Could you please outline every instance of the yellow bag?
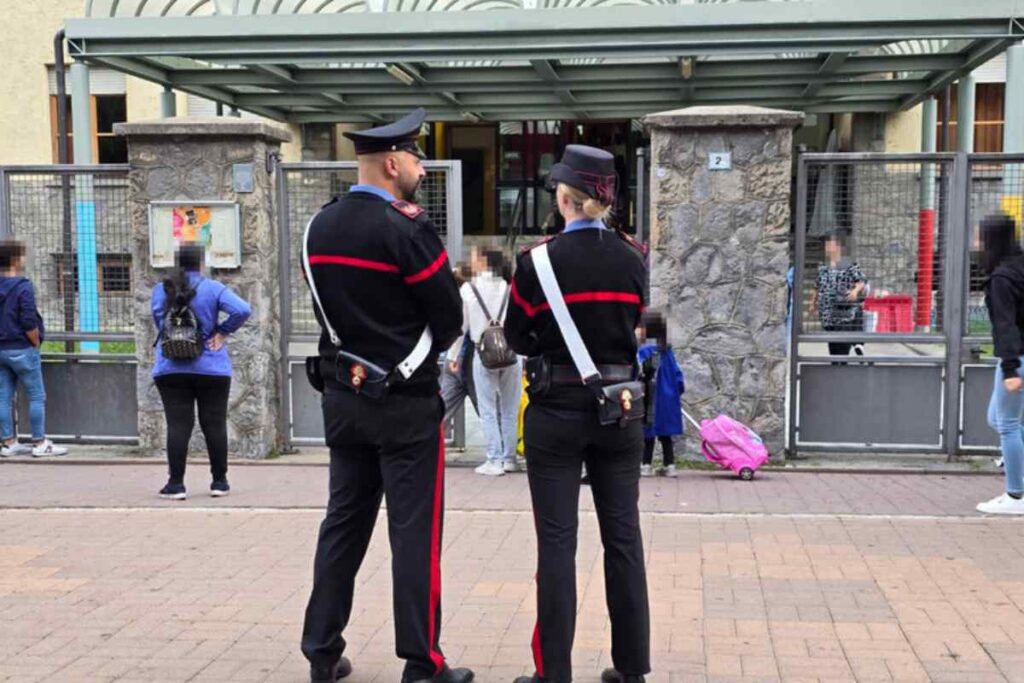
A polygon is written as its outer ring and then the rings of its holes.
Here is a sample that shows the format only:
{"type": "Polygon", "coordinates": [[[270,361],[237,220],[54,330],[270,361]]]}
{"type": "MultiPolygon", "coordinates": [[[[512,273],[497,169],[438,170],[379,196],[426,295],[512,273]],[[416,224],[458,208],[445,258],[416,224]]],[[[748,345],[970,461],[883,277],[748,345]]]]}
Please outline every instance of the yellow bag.
{"type": "Polygon", "coordinates": [[[524,372],[522,380],[523,391],[522,391],[519,409],[517,425],[517,433],[518,437],[517,444],[517,453],[520,457],[525,455],[524,446],[524,419],[525,411],[529,401],[526,389],[528,383],[524,372]]]}

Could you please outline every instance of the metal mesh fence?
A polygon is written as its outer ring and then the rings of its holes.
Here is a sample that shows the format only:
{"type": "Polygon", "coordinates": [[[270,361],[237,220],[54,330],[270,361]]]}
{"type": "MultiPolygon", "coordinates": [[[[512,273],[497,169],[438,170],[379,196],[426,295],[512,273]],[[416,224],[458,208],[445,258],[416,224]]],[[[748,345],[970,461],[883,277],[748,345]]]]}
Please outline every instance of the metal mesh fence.
{"type": "Polygon", "coordinates": [[[36,291],[37,304],[51,338],[67,334],[86,339],[90,335],[131,334],[134,320],[131,243],[132,235],[128,197],[127,166],[77,169],[72,167],[29,169],[1,169],[6,196],[6,222],[13,236],[27,244],[26,276],[32,280],[36,291]]]}
{"type": "MultiPolygon", "coordinates": [[[[320,331],[314,315],[312,301],[302,275],[301,259],[302,241],[305,228],[311,217],[334,196],[345,192],[357,182],[356,164],[339,162],[332,164],[295,164],[283,166],[281,170],[287,205],[287,225],[281,232],[288,235],[291,260],[290,273],[291,316],[289,335],[317,335],[320,331]]],[[[447,197],[449,171],[445,168],[432,168],[426,163],[427,175],[419,190],[418,203],[427,210],[442,239],[447,238],[450,216],[447,197]]]]}
{"type": "Polygon", "coordinates": [[[946,161],[926,162],[903,162],[880,160],[807,161],[806,243],[803,282],[798,298],[803,307],[803,333],[831,332],[840,334],[942,332],[943,298],[944,246],[949,225],[948,212],[952,164],[946,161]]]}
{"type": "Polygon", "coordinates": [[[1000,216],[1009,216],[1016,223],[1018,242],[1022,236],[1024,201],[1024,159],[1009,160],[983,157],[971,160],[969,174],[969,205],[968,246],[970,252],[965,334],[972,337],[991,338],[991,326],[984,300],[984,282],[986,277],[980,263],[981,237],[981,225],[984,220],[1000,216]]]}

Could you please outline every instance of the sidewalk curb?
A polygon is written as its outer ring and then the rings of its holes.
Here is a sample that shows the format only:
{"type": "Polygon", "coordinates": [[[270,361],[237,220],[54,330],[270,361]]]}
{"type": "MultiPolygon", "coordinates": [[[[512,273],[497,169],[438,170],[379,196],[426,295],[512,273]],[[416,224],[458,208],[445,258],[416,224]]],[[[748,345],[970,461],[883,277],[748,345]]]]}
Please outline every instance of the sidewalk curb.
{"type": "MultiPolygon", "coordinates": [[[[916,467],[848,467],[823,466],[819,465],[789,466],[768,466],[760,469],[759,473],[828,474],[888,475],[969,476],[1003,476],[1000,470],[982,471],[952,469],[948,470],[916,467]]],[[[0,464],[79,466],[127,466],[134,465],[167,466],[163,458],[93,458],[69,459],[65,457],[35,458],[17,456],[0,459],[0,464]]],[[[300,467],[325,468],[329,466],[329,462],[288,462],[286,457],[268,460],[232,459],[228,461],[231,467],[300,467]]],[[[447,462],[446,467],[467,469],[476,467],[479,463],[464,461],[447,462]]],[[[698,472],[713,473],[721,471],[701,468],[682,469],[681,472],[698,472]]],[[[206,463],[206,458],[190,458],[189,463],[206,463]]]]}

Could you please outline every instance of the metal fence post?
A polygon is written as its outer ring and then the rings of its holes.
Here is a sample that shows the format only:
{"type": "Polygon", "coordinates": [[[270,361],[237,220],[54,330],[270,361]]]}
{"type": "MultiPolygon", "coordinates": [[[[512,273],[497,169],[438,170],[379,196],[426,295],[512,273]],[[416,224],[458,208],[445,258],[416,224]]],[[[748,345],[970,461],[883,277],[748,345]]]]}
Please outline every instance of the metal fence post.
{"type": "Polygon", "coordinates": [[[462,169],[460,160],[452,160],[447,162],[449,166],[449,173],[446,184],[447,228],[447,249],[449,253],[449,259],[452,264],[463,260],[463,223],[462,190],[462,169]]]}
{"type": "Polygon", "coordinates": [[[292,449],[291,431],[293,422],[290,377],[290,343],[292,327],[291,257],[289,211],[287,188],[287,173],[279,163],[272,166],[276,175],[277,199],[277,223],[279,250],[279,293],[280,367],[280,383],[279,434],[282,450],[289,453],[292,449]]]}
{"type": "Polygon", "coordinates": [[[9,189],[7,183],[7,173],[5,169],[0,166],[0,234],[6,237],[12,234],[9,218],[9,189]]]}
{"type": "Polygon", "coordinates": [[[645,170],[646,170],[645,149],[641,147],[636,150],[636,162],[637,166],[636,173],[635,225],[637,240],[642,243],[646,242],[648,235],[648,231],[644,222],[644,218],[646,210],[645,186],[647,181],[645,170]]]}
{"type": "Polygon", "coordinates": [[[787,443],[789,451],[788,455],[798,454],[797,441],[798,430],[797,426],[799,398],[798,383],[799,334],[803,325],[803,290],[805,273],[808,187],[807,179],[808,167],[807,158],[798,156],[795,237],[795,265],[792,295],[792,306],[790,318],[788,361],[789,373],[787,443]]]}
{"type": "Polygon", "coordinates": [[[946,337],[946,394],[943,437],[945,450],[948,459],[954,458],[959,451],[961,416],[961,380],[960,371],[965,321],[965,299],[969,296],[967,278],[969,267],[968,245],[970,193],[969,160],[966,152],[959,152],[952,165],[952,176],[946,182],[949,199],[949,211],[945,217],[946,249],[945,262],[946,266],[944,289],[945,296],[944,325],[946,337]]]}

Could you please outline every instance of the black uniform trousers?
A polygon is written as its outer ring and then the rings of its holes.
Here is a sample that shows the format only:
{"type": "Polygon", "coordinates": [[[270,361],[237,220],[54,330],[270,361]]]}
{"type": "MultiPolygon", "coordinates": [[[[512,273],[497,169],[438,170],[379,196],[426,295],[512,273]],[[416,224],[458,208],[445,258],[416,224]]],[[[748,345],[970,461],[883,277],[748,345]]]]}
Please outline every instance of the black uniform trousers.
{"type": "Polygon", "coordinates": [[[439,395],[415,396],[392,394],[381,403],[357,395],[347,389],[328,386],[322,399],[326,438],[330,451],[330,495],[325,519],[321,524],[315,559],[313,588],[306,612],[301,649],[312,664],[332,666],[346,649],[342,633],[352,614],[355,578],[368,547],[382,498],[386,496],[392,563],[396,655],[406,660],[405,675],[412,679],[430,678],[442,670],[445,662],[438,643],[441,624],[440,556],[443,515],[444,442],[440,427],[444,407],[439,395]]]}
{"type": "Polygon", "coordinates": [[[576,561],[581,464],[586,463],[603,543],[606,598],[612,629],[612,659],[616,670],[624,674],[647,674],[650,670],[650,634],[648,598],[638,506],[640,462],[644,444],[642,421],[633,421],[624,428],[598,425],[596,413],[579,413],[578,420],[563,411],[553,412],[531,401],[527,409],[524,424],[525,453],[538,541],[538,566],[537,577],[538,619],[533,638],[532,647],[537,674],[545,681],[567,683],[572,680],[571,659],[577,610],[576,561]]]}

